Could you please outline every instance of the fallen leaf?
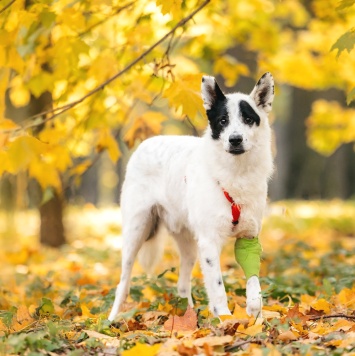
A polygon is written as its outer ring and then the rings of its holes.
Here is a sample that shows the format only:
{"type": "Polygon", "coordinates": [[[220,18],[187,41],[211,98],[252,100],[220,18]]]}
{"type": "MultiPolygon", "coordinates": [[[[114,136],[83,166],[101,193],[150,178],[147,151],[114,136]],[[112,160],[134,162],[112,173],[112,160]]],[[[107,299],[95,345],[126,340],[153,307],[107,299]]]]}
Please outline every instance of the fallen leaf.
{"type": "Polygon", "coordinates": [[[196,355],[199,353],[196,347],[197,346],[192,345],[191,347],[187,346],[183,343],[177,346],[177,352],[182,356],[191,356],[196,355]]]}
{"type": "Polygon", "coordinates": [[[240,325],[237,330],[238,332],[252,336],[254,336],[262,332],[263,326],[264,325],[258,325],[256,324],[246,328],[245,329],[244,325],[240,325]]]}
{"type": "Polygon", "coordinates": [[[151,346],[147,344],[145,344],[137,343],[134,347],[128,350],[126,350],[122,352],[122,356],[136,356],[140,355],[149,356],[156,356],[159,351],[161,347],[161,344],[156,344],[151,346]]]}
{"type": "Polygon", "coordinates": [[[87,330],[85,329],[81,331],[85,332],[89,337],[90,337],[98,339],[113,339],[113,337],[91,330],[87,330]]]}
{"type": "Polygon", "coordinates": [[[298,339],[298,338],[292,331],[288,330],[280,334],[277,338],[278,340],[285,341],[294,341],[298,339]]]}
{"type": "Polygon", "coordinates": [[[213,347],[214,346],[218,346],[227,344],[233,341],[233,337],[230,335],[226,335],[224,336],[208,336],[201,338],[197,339],[193,342],[195,346],[202,347],[203,347],[204,344],[207,344],[213,347]]]}
{"type": "Polygon", "coordinates": [[[175,316],[170,315],[169,319],[164,323],[164,329],[168,331],[192,331],[196,329],[197,327],[197,316],[195,311],[190,307],[188,307],[184,315],[180,317],[181,316],[173,315],[175,316]]]}

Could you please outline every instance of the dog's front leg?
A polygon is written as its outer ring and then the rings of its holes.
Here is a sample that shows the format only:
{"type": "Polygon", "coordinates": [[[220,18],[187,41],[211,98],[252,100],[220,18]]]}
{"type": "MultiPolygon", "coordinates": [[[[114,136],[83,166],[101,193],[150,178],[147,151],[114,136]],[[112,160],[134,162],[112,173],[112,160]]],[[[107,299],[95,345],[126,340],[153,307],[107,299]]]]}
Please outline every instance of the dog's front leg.
{"type": "Polygon", "coordinates": [[[256,317],[262,317],[262,303],[261,290],[260,283],[258,277],[254,275],[247,280],[246,290],[247,304],[246,311],[248,315],[252,315],[256,317]]]}
{"type": "Polygon", "coordinates": [[[220,266],[220,254],[221,246],[212,239],[206,240],[204,239],[203,241],[199,240],[198,244],[200,263],[204,278],[205,286],[209,300],[209,307],[211,311],[215,316],[224,315],[231,315],[230,311],[228,307],[227,298],[222,278],[220,266]]]}
{"type": "Polygon", "coordinates": [[[248,315],[252,315],[256,317],[262,317],[262,301],[261,290],[259,280],[260,265],[261,265],[260,261],[262,250],[258,237],[252,238],[240,238],[236,240],[235,247],[235,256],[238,263],[239,263],[243,270],[247,279],[246,292],[247,302],[247,306],[246,310],[248,315]]]}

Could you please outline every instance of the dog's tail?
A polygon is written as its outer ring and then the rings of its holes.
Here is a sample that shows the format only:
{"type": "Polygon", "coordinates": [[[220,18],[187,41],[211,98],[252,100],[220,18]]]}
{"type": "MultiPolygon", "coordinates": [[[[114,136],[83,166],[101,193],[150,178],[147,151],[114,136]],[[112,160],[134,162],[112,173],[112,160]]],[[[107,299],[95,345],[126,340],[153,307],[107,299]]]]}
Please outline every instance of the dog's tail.
{"type": "Polygon", "coordinates": [[[161,223],[156,229],[154,235],[150,236],[144,243],[140,249],[138,255],[138,260],[140,264],[143,268],[147,274],[152,274],[155,268],[161,259],[164,249],[165,241],[164,230],[161,223]]]}

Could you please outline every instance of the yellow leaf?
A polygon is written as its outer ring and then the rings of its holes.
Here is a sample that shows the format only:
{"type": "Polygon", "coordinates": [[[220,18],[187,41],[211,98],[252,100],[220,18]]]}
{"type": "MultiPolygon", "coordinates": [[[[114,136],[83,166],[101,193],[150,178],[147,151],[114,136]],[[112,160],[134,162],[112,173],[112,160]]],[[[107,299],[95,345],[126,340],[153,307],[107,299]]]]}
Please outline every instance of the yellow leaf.
{"type": "Polygon", "coordinates": [[[220,318],[221,322],[224,322],[225,320],[236,319],[233,315],[219,315],[219,320],[220,318]]]}
{"type": "Polygon", "coordinates": [[[249,317],[246,312],[245,308],[240,307],[238,304],[235,304],[235,308],[233,312],[233,316],[237,319],[249,319],[249,317]]]}
{"type": "Polygon", "coordinates": [[[52,165],[42,161],[39,159],[33,159],[30,163],[28,169],[29,175],[37,180],[43,189],[50,187],[54,187],[57,191],[61,191],[61,183],[60,179],[59,174],[56,168],[52,165]]]}
{"type": "Polygon", "coordinates": [[[233,57],[229,55],[225,55],[220,57],[215,61],[214,66],[213,72],[216,74],[221,74],[225,79],[225,86],[232,87],[236,83],[240,75],[244,75],[245,76],[249,75],[249,71],[248,67],[244,64],[240,63],[233,57]]]}
{"type": "Polygon", "coordinates": [[[312,306],[315,310],[320,311],[324,311],[326,314],[330,312],[331,308],[331,306],[329,302],[322,298],[317,301],[313,303],[312,302],[312,306]]]}
{"type": "Polygon", "coordinates": [[[184,115],[186,115],[192,119],[199,113],[203,114],[204,112],[203,105],[200,93],[200,89],[202,77],[199,73],[194,75],[185,75],[171,84],[169,88],[165,91],[163,96],[168,99],[169,105],[177,109],[181,108],[184,115]]]}
{"type": "Polygon", "coordinates": [[[79,176],[86,172],[87,169],[91,166],[92,162],[91,160],[85,160],[85,161],[77,165],[70,170],[70,175],[79,175],[79,176]]]}
{"type": "Polygon", "coordinates": [[[172,14],[174,18],[178,17],[181,13],[181,8],[182,0],[156,0],[156,4],[157,6],[161,6],[161,11],[163,15],[170,13],[172,14]]]}
{"type": "Polygon", "coordinates": [[[179,277],[178,276],[177,274],[171,271],[167,271],[164,276],[167,279],[174,282],[177,282],[179,277]]]}
{"type": "Polygon", "coordinates": [[[3,118],[5,119],[0,119],[0,130],[8,130],[15,129],[19,127],[16,123],[11,120],[7,119],[3,118]]]}
{"type": "Polygon", "coordinates": [[[213,347],[214,346],[216,346],[228,344],[232,342],[233,341],[233,337],[230,335],[226,335],[224,336],[208,336],[196,339],[193,343],[195,346],[202,347],[205,343],[213,347]]]}
{"type": "Polygon", "coordinates": [[[240,324],[237,330],[238,332],[252,336],[254,336],[262,332],[263,325],[261,324],[259,325],[255,324],[246,328],[245,328],[243,324],[240,324]]]}
{"type": "Polygon", "coordinates": [[[104,128],[99,131],[99,137],[97,143],[97,149],[99,152],[105,149],[106,149],[111,160],[111,161],[115,163],[118,159],[120,157],[120,153],[117,141],[115,139],[108,128],[104,128]]]}
{"type": "Polygon", "coordinates": [[[322,154],[328,156],[334,152],[342,143],[348,143],[355,140],[355,110],[342,108],[340,104],[336,102],[328,102],[324,100],[318,100],[313,103],[311,115],[307,118],[308,134],[308,142],[310,146],[322,154]]]}
{"type": "Polygon", "coordinates": [[[288,330],[289,331],[286,331],[280,334],[277,338],[282,341],[294,341],[298,339],[298,338],[292,331],[288,330]]]}
{"type": "Polygon", "coordinates": [[[149,137],[159,134],[161,130],[161,123],[168,119],[166,116],[158,112],[148,111],[134,120],[133,124],[129,128],[125,134],[124,139],[127,143],[129,147],[133,147],[136,140],[138,139],[143,140],[149,137]]]}
{"type": "Polygon", "coordinates": [[[268,306],[264,306],[263,309],[263,314],[264,312],[264,311],[277,312],[284,314],[288,313],[287,312],[287,308],[281,305],[275,304],[274,305],[268,306]]]}
{"type": "Polygon", "coordinates": [[[49,163],[53,164],[59,172],[63,172],[67,170],[69,168],[68,167],[72,166],[72,160],[69,151],[67,147],[59,146],[54,146],[50,147],[45,157],[45,160],[49,163]]]}
{"type": "MultiPolygon", "coordinates": [[[[82,315],[85,317],[87,317],[92,318],[96,316],[92,314],[91,313],[89,309],[86,304],[82,303],[81,302],[80,307],[82,311],[82,315]]],[[[102,335],[101,333],[100,335],[102,335]]],[[[94,337],[93,335],[92,337],[94,337]]]]}
{"type": "Polygon", "coordinates": [[[129,350],[126,350],[122,352],[122,356],[135,356],[140,355],[149,356],[153,356],[157,355],[161,347],[161,344],[156,344],[151,346],[147,344],[136,343],[138,344],[129,350]]]}
{"type": "Polygon", "coordinates": [[[10,166],[10,173],[16,173],[23,169],[27,169],[29,164],[47,150],[47,146],[35,138],[31,136],[22,136],[24,137],[19,137],[15,140],[9,145],[8,155],[8,159],[10,166]]]}
{"type": "Polygon", "coordinates": [[[17,331],[21,330],[35,321],[35,319],[31,316],[27,307],[23,305],[20,305],[17,310],[16,317],[16,319],[13,324],[12,327],[15,331],[17,331]]]}

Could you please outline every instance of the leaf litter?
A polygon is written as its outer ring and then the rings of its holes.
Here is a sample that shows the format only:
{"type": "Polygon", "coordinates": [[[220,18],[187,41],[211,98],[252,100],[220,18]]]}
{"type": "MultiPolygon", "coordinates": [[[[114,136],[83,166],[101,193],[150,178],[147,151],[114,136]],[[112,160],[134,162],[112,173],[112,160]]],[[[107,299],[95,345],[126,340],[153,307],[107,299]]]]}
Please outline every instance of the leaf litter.
{"type": "Polygon", "coordinates": [[[170,242],[156,276],[148,278],[135,263],[129,299],[116,321],[112,324],[106,319],[114,298],[115,286],[119,280],[121,231],[118,209],[97,209],[89,205],[82,210],[69,208],[66,219],[70,243],[57,250],[42,247],[36,244],[36,217],[30,213],[13,217],[0,216],[7,228],[0,231],[3,247],[0,253],[2,264],[2,278],[0,284],[0,355],[255,355],[267,354],[274,355],[294,354],[305,355],[355,355],[355,288],[354,283],[355,267],[355,203],[329,202],[288,202],[272,204],[261,235],[264,249],[261,278],[264,302],[263,319],[250,317],[245,312],[245,279],[233,256],[232,240],[223,250],[221,262],[226,290],[232,316],[213,317],[209,312],[207,298],[203,285],[201,272],[197,265],[193,271],[192,292],[195,308],[188,308],[187,298],[180,298],[176,292],[178,256],[170,242]],[[27,229],[23,228],[23,221],[28,222],[27,229]]]}

